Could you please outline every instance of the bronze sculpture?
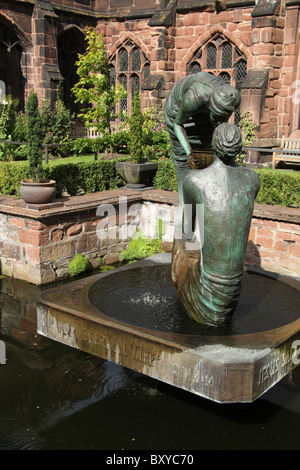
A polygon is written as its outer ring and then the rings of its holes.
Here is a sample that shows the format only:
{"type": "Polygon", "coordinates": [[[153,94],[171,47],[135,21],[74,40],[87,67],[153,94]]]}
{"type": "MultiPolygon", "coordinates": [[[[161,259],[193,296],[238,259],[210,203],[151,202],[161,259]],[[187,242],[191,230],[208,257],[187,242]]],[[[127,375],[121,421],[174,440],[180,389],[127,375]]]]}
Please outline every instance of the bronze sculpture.
{"type": "Polygon", "coordinates": [[[178,186],[179,206],[178,216],[179,220],[176,226],[175,237],[178,230],[180,238],[182,212],[183,208],[182,189],[182,182],[186,174],[190,169],[188,158],[190,158],[193,147],[205,149],[210,149],[212,136],[214,130],[220,123],[228,121],[232,113],[240,105],[240,93],[235,89],[226,83],[220,78],[205,72],[201,72],[187,76],[177,82],[171,90],[167,97],[164,110],[165,119],[170,139],[172,158],[174,163],[178,186]]]}
{"type": "MultiPolygon", "coordinates": [[[[227,121],[234,108],[230,107],[221,115],[214,114],[210,107],[207,111],[216,126],[213,132],[210,143],[214,151],[214,162],[203,170],[191,170],[188,166],[186,156],[191,144],[186,146],[185,155],[182,150],[173,156],[178,178],[178,192],[180,192],[180,218],[182,215],[184,228],[194,226],[197,206],[202,205],[204,210],[201,246],[200,252],[190,253],[186,248],[188,232],[181,235],[175,231],[172,264],[172,278],[177,290],[179,299],[188,315],[198,322],[213,326],[222,326],[230,321],[239,299],[242,280],[244,259],[251,222],[254,203],[260,184],[257,173],[237,164],[234,158],[240,153],[242,146],[242,139],[240,131],[235,125],[223,121],[227,121]],[[193,212],[183,210],[187,205],[191,205],[193,212]]],[[[234,93],[227,89],[234,102],[239,102],[234,93]]],[[[177,151],[180,144],[176,143],[173,148],[177,151]]],[[[176,123],[173,132],[176,136],[176,123]]],[[[171,144],[174,137],[170,135],[171,144]]],[[[199,78],[203,79],[202,72],[199,78]]]]}

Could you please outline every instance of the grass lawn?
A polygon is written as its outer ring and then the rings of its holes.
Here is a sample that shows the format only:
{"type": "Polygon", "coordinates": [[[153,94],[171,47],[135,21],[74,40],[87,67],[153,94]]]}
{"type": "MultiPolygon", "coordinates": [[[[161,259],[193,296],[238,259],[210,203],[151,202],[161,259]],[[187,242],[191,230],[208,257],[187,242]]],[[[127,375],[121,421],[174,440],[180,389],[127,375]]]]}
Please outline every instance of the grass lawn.
{"type": "MultiPolygon", "coordinates": [[[[60,165],[62,164],[77,163],[94,161],[94,155],[90,154],[92,155],[77,156],[77,157],[73,156],[64,158],[52,159],[50,159],[48,164],[51,166],[60,165]]],[[[28,160],[22,160],[18,161],[13,161],[8,163],[20,165],[24,164],[24,165],[28,164],[28,160]]],[[[99,155],[98,159],[100,159],[102,155],[99,155]]]]}

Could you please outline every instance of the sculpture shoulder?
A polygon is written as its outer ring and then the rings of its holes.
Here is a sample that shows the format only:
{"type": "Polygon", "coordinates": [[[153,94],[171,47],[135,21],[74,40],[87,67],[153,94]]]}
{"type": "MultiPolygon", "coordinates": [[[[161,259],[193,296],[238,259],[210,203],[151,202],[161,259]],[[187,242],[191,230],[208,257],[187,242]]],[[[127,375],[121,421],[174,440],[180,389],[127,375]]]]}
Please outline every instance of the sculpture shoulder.
{"type": "Polygon", "coordinates": [[[259,176],[257,172],[251,169],[248,169],[243,167],[243,169],[246,173],[247,171],[248,178],[254,183],[259,186],[260,186],[260,180],[259,176]]]}

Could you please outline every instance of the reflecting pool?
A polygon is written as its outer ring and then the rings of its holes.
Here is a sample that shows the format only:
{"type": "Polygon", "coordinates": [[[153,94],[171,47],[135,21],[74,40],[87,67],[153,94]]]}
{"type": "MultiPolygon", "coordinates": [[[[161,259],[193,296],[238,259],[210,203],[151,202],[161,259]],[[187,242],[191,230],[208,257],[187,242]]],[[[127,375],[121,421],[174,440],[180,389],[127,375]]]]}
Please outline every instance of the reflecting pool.
{"type": "Polygon", "coordinates": [[[36,301],[43,289],[15,280],[2,278],[1,283],[0,306],[0,338],[5,344],[7,362],[0,365],[0,449],[67,450],[81,449],[88,450],[214,450],[299,449],[300,405],[300,367],[296,369],[259,399],[251,404],[239,404],[221,405],[167,385],[117,365],[57,343],[36,334],[36,301]]]}

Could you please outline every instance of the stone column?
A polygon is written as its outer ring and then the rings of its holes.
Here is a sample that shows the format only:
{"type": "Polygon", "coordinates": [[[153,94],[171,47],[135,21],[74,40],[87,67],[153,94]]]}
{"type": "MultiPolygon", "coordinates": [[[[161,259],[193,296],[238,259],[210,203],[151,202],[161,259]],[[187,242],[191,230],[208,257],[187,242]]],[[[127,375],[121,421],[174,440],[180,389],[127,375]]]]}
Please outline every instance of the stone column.
{"type": "Polygon", "coordinates": [[[29,91],[33,87],[38,95],[39,99],[47,99],[53,104],[57,97],[57,89],[59,82],[63,79],[59,71],[57,54],[56,33],[56,26],[55,22],[57,18],[49,0],[45,0],[36,2],[32,18],[32,32],[33,54],[32,60],[33,74],[28,84],[29,91]]]}

